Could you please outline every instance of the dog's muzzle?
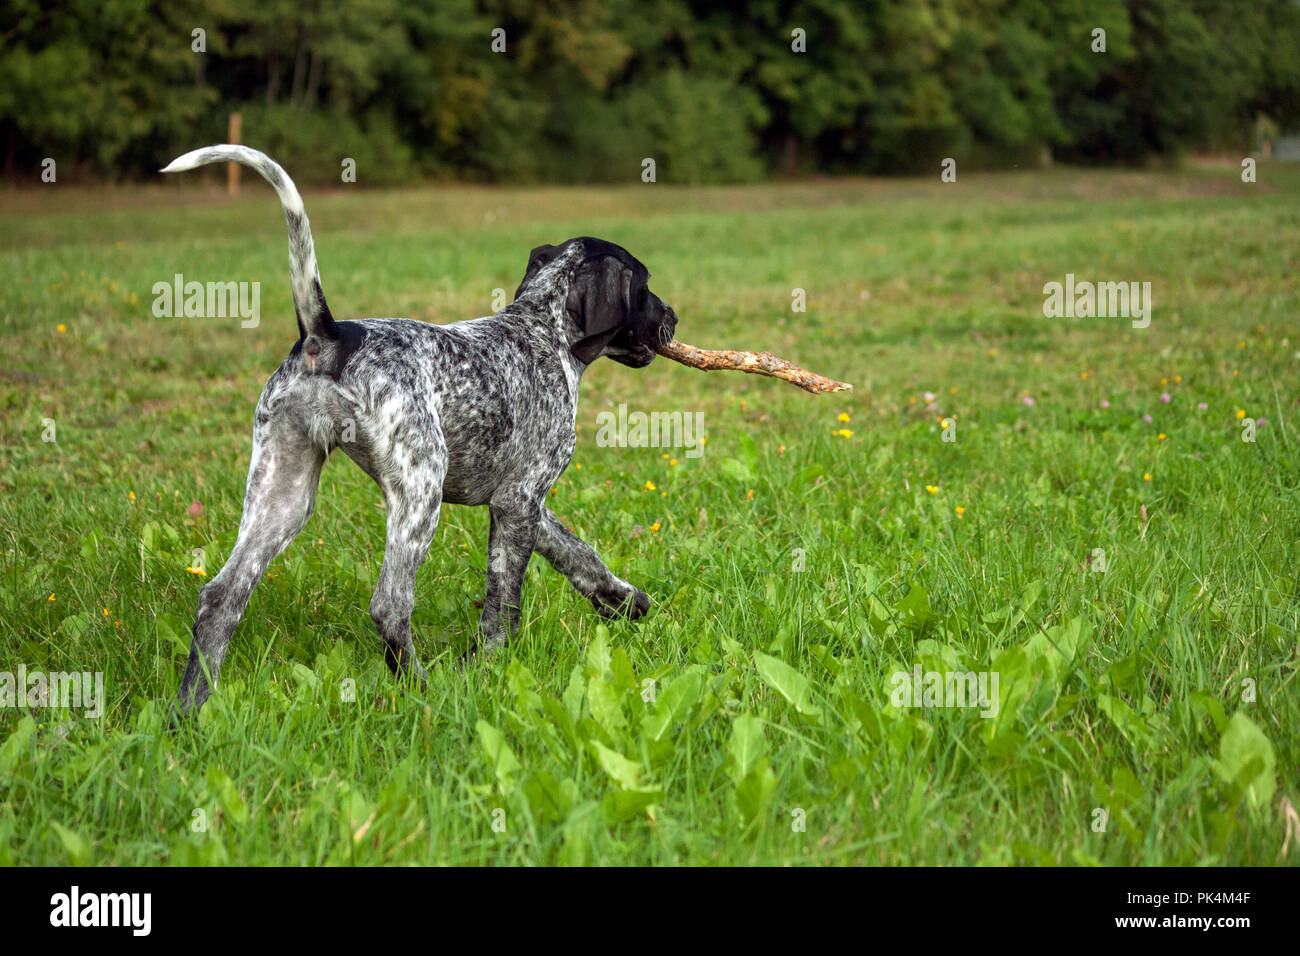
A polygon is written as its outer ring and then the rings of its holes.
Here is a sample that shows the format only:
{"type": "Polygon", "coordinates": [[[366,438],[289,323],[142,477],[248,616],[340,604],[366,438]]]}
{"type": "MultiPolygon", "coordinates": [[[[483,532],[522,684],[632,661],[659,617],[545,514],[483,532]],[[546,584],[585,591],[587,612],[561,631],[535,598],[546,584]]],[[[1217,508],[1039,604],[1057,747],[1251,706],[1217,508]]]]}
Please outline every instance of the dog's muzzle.
{"type": "Polygon", "coordinates": [[[664,303],[660,320],[646,327],[634,330],[625,328],[610,343],[605,353],[608,358],[630,367],[639,368],[649,365],[657,354],[658,345],[666,344],[673,339],[678,319],[671,308],[664,303]]]}

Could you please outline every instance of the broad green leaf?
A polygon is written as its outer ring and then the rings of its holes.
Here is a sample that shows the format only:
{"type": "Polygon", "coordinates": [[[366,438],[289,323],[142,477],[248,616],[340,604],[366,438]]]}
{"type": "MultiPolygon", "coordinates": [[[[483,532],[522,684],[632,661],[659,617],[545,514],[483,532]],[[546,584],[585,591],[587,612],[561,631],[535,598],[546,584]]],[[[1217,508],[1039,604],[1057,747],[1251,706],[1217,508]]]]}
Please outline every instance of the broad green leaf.
{"type": "Polygon", "coordinates": [[[1229,781],[1241,787],[1253,807],[1265,806],[1270,803],[1276,788],[1276,756],[1273,746],[1261,729],[1242,712],[1238,710],[1229,721],[1221,739],[1220,752],[1221,774],[1229,781]]]}
{"type": "Polygon", "coordinates": [[[514,781],[521,769],[521,765],[509,747],[502,732],[492,725],[481,719],[475,723],[481,746],[489,765],[503,791],[513,785],[514,781]]]}
{"type": "Polygon", "coordinates": [[[1140,782],[1129,767],[1122,765],[1118,765],[1112,770],[1110,789],[1110,801],[1117,808],[1126,808],[1135,804],[1141,800],[1143,791],[1140,782]]]}
{"type": "Polygon", "coordinates": [[[319,676],[308,666],[300,662],[294,662],[290,669],[290,674],[299,687],[308,687],[314,689],[319,687],[321,682],[319,676]]]}
{"type": "Polygon", "coordinates": [[[593,801],[587,801],[571,810],[562,830],[563,840],[558,862],[564,866],[585,866],[589,861],[590,851],[595,841],[596,825],[593,815],[601,810],[601,806],[593,801]]]}
{"type": "Polygon", "coordinates": [[[913,584],[907,594],[895,607],[904,624],[918,630],[923,630],[934,617],[926,591],[918,584],[913,584]]]}
{"type": "Polygon", "coordinates": [[[581,717],[581,711],[585,690],[582,667],[575,665],[571,672],[569,682],[562,696],[564,706],[572,721],[576,723],[581,717]]]}
{"type": "MultiPolygon", "coordinates": [[[[1081,618],[1076,617],[1062,625],[1054,625],[1046,630],[1034,633],[1023,646],[1028,660],[1035,672],[1054,682],[1058,682],[1061,670],[1074,659],[1089,630],[1089,625],[1081,618]]],[[[1131,690],[1132,684],[1112,681],[1114,689],[1131,690]]]]}
{"type": "Polygon", "coordinates": [[[1139,656],[1135,654],[1114,660],[1108,668],[1105,676],[1111,687],[1119,691],[1134,692],[1137,688],[1137,678],[1141,662],[1139,656]]]}
{"type": "Polygon", "coordinates": [[[748,775],[764,753],[766,744],[763,736],[762,723],[755,716],[748,714],[741,714],[734,719],[730,741],[730,752],[733,759],[732,777],[738,781],[748,775]]]}
{"type": "Polygon", "coordinates": [[[540,729],[545,728],[548,719],[552,730],[570,750],[579,746],[573,720],[563,704],[554,698],[548,696],[541,699],[542,709],[543,714],[537,718],[536,724],[540,729]]]}
{"type": "Polygon", "coordinates": [[[735,792],[736,805],[746,825],[753,824],[756,820],[761,827],[766,818],[766,810],[777,781],[775,774],[766,758],[762,758],[749,773],[744,776],[737,785],[735,792]]]}
{"type": "Polygon", "coordinates": [[[32,717],[24,716],[18,721],[15,729],[0,747],[0,772],[7,772],[15,766],[23,753],[29,750],[31,741],[35,733],[36,725],[32,717]]]}
{"type": "Polygon", "coordinates": [[[606,822],[610,824],[621,823],[643,814],[648,807],[662,802],[665,796],[664,792],[659,790],[634,790],[620,789],[609,792],[601,802],[601,808],[606,822]]]}
{"type": "Polygon", "coordinates": [[[90,864],[93,856],[93,848],[90,842],[75,832],[55,821],[49,822],[74,865],[85,866],[90,864]]]}
{"type": "Polygon", "coordinates": [[[621,647],[615,647],[610,655],[609,674],[610,682],[615,689],[621,691],[637,689],[635,673],[626,651],[621,647]]]}
{"type": "Polygon", "coordinates": [[[82,638],[94,628],[98,623],[94,615],[88,612],[82,612],[64,618],[55,629],[56,634],[75,640],[82,638]]]}
{"type": "Polygon", "coordinates": [[[597,741],[589,742],[603,770],[618,784],[625,789],[633,790],[639,788],[642,767],[639,762],[632,760],[613,750],[604,746],[597,741]]]}
{"type": "Polygon", "coordinates": [[[758,672],[764,681],[779,693],[802,714],[810,716],[817,716],[821,714],[820,708],[814,705],[811,700],[808,679],[780,660],[756,651],[753,656],[758,672]]]}
{"type": "Polygon", "coordinates": [[[161,533],[161,526],[159,522],[150,520],[143,525],[141,532],[141,540],[146,554],[152,554],[157,552],[161,533]]]}
{"type": "Polygon", "coordinates": [[[188,654],[189,648],[192,638],[189,622],[174,614],[160,614],[156,616],[157,631],[158,635],[172,645],[173,649],[183,654],[188,654]]]}
{"type": "Polygon", "coordinates": [[[675,725],[685,720],[690,708],[698,697],[702,684],[702,676],[698,670],[688,670],[675,679],[658,697],[654,712],[646,716],[642,721],[642,729],[648,739],[655,741],[662,739],[675,725]]]}
{"type": "Polygon", "coordinates": [[[1105,694],[1100,694],[1097,699],[1099,708],[1111,721],[1130,744],[1137,745],[1146,742],[1152,733],[1149,724],[1120,698],[1105,694]]]}
{"type": "Polygon", "coordinates": [[[1215,731],[1221,735],[1226,729],[1228,721],[1222,705],[1213,695],[1203,692],[1198,692],[1191,695],[1191,701],[1193,712],[1201,715],[1208,716],[1213,724],[1215,731]]]}
{"type": "Polygon", "coordinates": [[[822,644],[816,644],[809,647],[812,656],[830,673],[832,677],[837,676],[843,672],[844,667],[834,655],[829,646],[822,644]]]}
{"type": "Polygon", "coordinates": [[[1003,844],[992,844],[981,841],[980,846],[980,858],[976,861],[975,866],[982,867],[1009,867],[1013,865],[1014,859],[1010,846],[1003,844]]]}
{"type": "Polygon", "coordinates": [[[507,683],[515,696],[518,708],[521,714],[527,714],[541,707],[542,701],[540,695],[536,692],[537,680],[530,670],[517,658],[513,658],[507,666],[506,675],[507,683]]]}
{"type": "Polygon", "coordinates": [[[826,470],[823,465],[813,464],[805,467],[798,471],[790,481],[789,486],[791,492],[798,494],[817,485],[819,479],[825,476],[826,470]]]}
{"type": "Polygon", "coordinates": [[[1011,619],[1010,626],[1014,628],[1024,621],[1028,613],[1036,603],[1044,587],[1044,580],[1036,579],[1027,584],[1016,607],[1016,611],[1011,619]]]}
{"type": "Polygon", "coordinates": [[[1052,852],[1042,847],[1036,846],[1025,841],[1013,841],[1010,847],[1016,859],[1035,866],[1044,867],[1051,867],[1059,864],[1052,852]]]}
{"type": "Polygon", "coordinates": [[[552,775],[543,769],[531,774],[522,788],[535,816],[542,822],[557,822],[564,819],[568,809],[564,794],[552,775]]]}
{"type": "Polygon", "coordinates": [[[719,635],[720,641],[729,658],[737,662],[743,661],[747,655],[744,647],[732,638],[725,634],[719,635]]]}
{"type": "Polygon", "coordinates": [[[588,646],[586,659],[588,675],[606,678],[610,676],[611,657],[609,647],[609,633],[604,624],[598,624],[593,637],[588,646]]]}
{"type": "Polygon", "coordinates": [[[738,459],[729,457],[722,460],[718,466],[718,470],[723,477],[741,485],[752,486],[756,480],[754,472],[748,465],[738,459]]]}
{"type": "Polygon", "coordinates": [[[944,673],[962,670],[957,650],[950,645],[932,639],[924,639],[916,642],[916,654],[922,666],[922,671],[936,671],[944,673]]]}
{"type": "Polygon", "coordinates": [[[248,809],[235,784],[228,775],[213,764],[208,768],[206,779],[208,791],[230,820],[236,823],[242,824],[248,821],[248,809]]]}
{"type": "Polygon", "coordinates": [[[600,727],[612,736],[620,736],[627,723],[622,707],[619,693],[599,674],[592,674],[588,681],[587,692],[587,699],[592,717],[600,727]]]}

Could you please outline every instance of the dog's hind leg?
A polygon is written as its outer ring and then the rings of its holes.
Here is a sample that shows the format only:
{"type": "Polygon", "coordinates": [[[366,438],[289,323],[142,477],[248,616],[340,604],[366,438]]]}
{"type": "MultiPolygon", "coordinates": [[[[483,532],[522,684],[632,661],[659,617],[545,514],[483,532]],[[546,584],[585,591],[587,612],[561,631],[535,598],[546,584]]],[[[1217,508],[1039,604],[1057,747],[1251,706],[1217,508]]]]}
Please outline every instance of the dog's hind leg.
{"type": "Polygon", "coordinates": [[[535,550],[568,579],[574,588],[591,602],[597,611],[605,617],[625,616],[631,619],[641,618],[648,610],[650,603],[648,596],[632,585],[618,577],[608,568],[595,550],[567,529],[548,508],[543,507],[540,529],[535,550]]]}
{"type": "Polygon", "coordinates": [[[326,454],[302,432],[266,415],[259,405],[244,505],[237,541],[223,568],[201,591],[189,657],[178,694],[177,707],[181,716],[198,710],[211,694],[234,629],[243,615],[251,593],[273,559],[283,551],[303,527],[313,511],[317,486],[326,454]]]}
{"type": "Polygon", "coordinates": [[[383,470],[374,476],[383,491],[387,509],[386,545],[380,576],[369,607],[371,618],[386,646],[385,657],[390,670],[402,677],[413,677],[423,689],[427,676],[415,653],[410,623],[414,607],[416,574],[427,554],[439,522],[443,483],[447,467],[447,450],[437,419],[431,415],[412,412],[400,435],[390,435],[377,444],[375,459],[383,462],[383,470]]]}

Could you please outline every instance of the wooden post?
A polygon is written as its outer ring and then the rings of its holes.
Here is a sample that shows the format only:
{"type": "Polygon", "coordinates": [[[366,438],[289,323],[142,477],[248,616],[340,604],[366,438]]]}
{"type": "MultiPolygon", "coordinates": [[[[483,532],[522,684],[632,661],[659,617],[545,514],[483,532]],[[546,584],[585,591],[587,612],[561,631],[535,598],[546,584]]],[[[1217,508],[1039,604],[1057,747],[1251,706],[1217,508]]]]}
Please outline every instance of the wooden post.
{"type": "MultiPolygon", "coordinates": [[[[231,161],[228,165],[228,194],[233,197],[238,195],[240,183],[240,164],[231,161]]],[[[228,142],[235,145],[241,144],[241,114],[232,112],[229,117],[228,142]]]]}

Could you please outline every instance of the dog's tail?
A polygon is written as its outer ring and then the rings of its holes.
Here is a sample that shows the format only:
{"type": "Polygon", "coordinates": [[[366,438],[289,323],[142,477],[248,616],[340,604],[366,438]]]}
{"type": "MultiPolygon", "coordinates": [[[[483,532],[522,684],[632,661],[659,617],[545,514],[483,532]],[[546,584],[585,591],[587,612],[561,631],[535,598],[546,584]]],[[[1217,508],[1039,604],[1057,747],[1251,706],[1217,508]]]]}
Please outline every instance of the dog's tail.
{"type": "Polygon", "coordinates": [[[271,184],[280,198],[287,223],[291,285],[301,338],[336,339],[337,331],[322,289],[310,228],[301,197],[292,181],[282,168],[262,152],[243,146],[226,144],[197,149],[175,159],[160,172],[167,173],[185,171],[216,162],[233,161],[253,168],[271,184]]]}

